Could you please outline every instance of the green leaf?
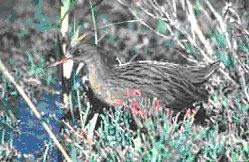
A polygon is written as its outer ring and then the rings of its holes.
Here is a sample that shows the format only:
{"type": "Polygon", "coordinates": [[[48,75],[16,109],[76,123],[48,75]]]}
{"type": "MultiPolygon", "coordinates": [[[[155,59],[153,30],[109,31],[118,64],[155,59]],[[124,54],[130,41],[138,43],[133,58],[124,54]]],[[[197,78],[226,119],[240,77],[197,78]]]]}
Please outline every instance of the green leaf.
{"type": "Polygon", "coordinates": [[[215,31],[211,32],[210,36],[215,42],[219,48],[226,48],[226,42],[224,33],[218,32],[219,31],[215,31]]]}
{"type": "Polygon", "coordinates": [[[185,47],[187,53],[192,55],[193,56],[197,56],[197,55],[199,52],[200,51],[191,44],[187,42],[188,43],[184,43],[184,47],[185,47]]]}
{"type": "Polygon", "coordinates": [[[166,33],[167,28],[166,23],[166,22],[160,19],[159,18],[157,22],[157,26],[156,30],[160,33],[166,33]]]}
{"type": "Polygon", "coordinates": [[[193,8],[195,16],[200,16],[201,14],[201,8],[200,7],[201,5],[199,0],[196,0],[194,6],[194,8],[193,8]]]}
{"type": "Polygon", "coordinates": [[[218,51],[216,54],[216,55],[218,59],[219,60],[224,64],[226,68],[234,68],[234,60],[233,59],[227,52],[223,51],[218,51]]]}
{"type": "Polygon", "coordinates": [[[244,43],[239,43],[239,49],[248,54],[249,54],[249,45],[244,43]]]}
{"type": "Polygon", "coordinates": [[[71,39],[71,46],[73,47],[78,44],[76,43],[80,43],[78,41],[79,36],[80,26],[77,26],[76,29],[74,29],[73,35],[71,39]]]}

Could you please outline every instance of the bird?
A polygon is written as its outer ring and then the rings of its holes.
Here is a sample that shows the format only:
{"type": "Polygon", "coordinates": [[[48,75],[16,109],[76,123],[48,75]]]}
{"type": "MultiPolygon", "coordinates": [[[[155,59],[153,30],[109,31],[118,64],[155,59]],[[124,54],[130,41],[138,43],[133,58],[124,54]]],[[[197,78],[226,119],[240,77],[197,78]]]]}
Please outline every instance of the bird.
{"type": "Polygon", "coordinates": [[[147,98],[157,102],[157,106],[178,112],[190,107],[196,102],[201,101],[207,101],[209,95],[208,90],[205,89],[205,84],[216,70],[219,68],[219,62],[217,61],[205,66],[195,65],[184,65],[167,62],[149,61],[140,61],[125,63],[120,63],[117,59],[117,54],[110,50],[105,49],[96,45],[86,43],[77,45],[68,51],[73,56],[68,59],[73,59],[76,64],[83,63],[86,70],[89,86],[95,97],[105,104],[113,107],[121,105],[129,101],[133,101],[132,98],[147,98]]]}

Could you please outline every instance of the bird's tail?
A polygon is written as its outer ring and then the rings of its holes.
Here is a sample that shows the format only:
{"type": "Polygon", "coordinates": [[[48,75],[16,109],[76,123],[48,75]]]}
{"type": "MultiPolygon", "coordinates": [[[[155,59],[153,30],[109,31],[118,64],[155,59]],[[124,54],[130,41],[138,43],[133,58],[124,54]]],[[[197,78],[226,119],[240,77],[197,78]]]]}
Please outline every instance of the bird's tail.
{"type": "Polygon", "coordinates": [[[219,67],[220,63],[221,62],[217,61],[215,62],[210,64],[204,67],[188,67],[190,68],[186,74],[186,75],[192,83],[196,84],[200,84],[208,80],[212,75],[219,67]]]}

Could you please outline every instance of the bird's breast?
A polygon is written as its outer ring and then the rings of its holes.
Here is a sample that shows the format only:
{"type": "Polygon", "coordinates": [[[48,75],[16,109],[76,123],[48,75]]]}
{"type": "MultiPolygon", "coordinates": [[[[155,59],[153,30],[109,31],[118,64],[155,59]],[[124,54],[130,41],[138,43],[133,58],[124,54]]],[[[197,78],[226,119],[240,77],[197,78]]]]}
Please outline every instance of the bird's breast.
{"type": "Polygon", "coordinates": [[[125,94],[122,89],[116,89],[113,87],[106,86],[106,82],[104,74],[105,73],[100,71],[104,69],[96,69],[98,68],[94,65],[90,65],[88,69],[89,73],[88,75],[89,79],[90,86],[97,98],[98,98],[104,102],[112,106],[116,106],[121,105],[124,103],[124,94],[125,94]]]}

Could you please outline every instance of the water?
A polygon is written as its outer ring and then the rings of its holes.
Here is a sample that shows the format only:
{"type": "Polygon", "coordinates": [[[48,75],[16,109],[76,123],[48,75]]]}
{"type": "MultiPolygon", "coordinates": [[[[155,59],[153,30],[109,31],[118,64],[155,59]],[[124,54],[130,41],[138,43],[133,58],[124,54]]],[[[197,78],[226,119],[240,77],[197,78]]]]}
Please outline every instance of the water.
{"type": "MultiPolygon", "coordinates": [[[[22,153],[29,154],[37,155],[43,153],[45,149],[45,141],[49,142],[51,140],[50,139],[47,133],[44,129],[41,124],[31,112],[31,111],[27,105],[22,101],[19,106],[20,110],[19,111],[18,117],[20,121],[19,125],[20,131],[20,135],[16,136],[13,141],[14,147],[22,153]]],[[[59,121],[55,120],[56,119],[52,116],[54,115],[57,119],[59,119],[63,117],[63,111],[55,103],[60,101],[60,95],[54,96],[46,94],[41,97],[41,98],[37,105],[39,112],[44,112],[43,119],[50,125],[52,129],[53,133],[57,135],[57,138],[59,138],[59,134],[60,126],[59,121]]],[[[57,161],[58,153],[59,152],[55,149],[52,151],[53,161],[57,161]]]]}

